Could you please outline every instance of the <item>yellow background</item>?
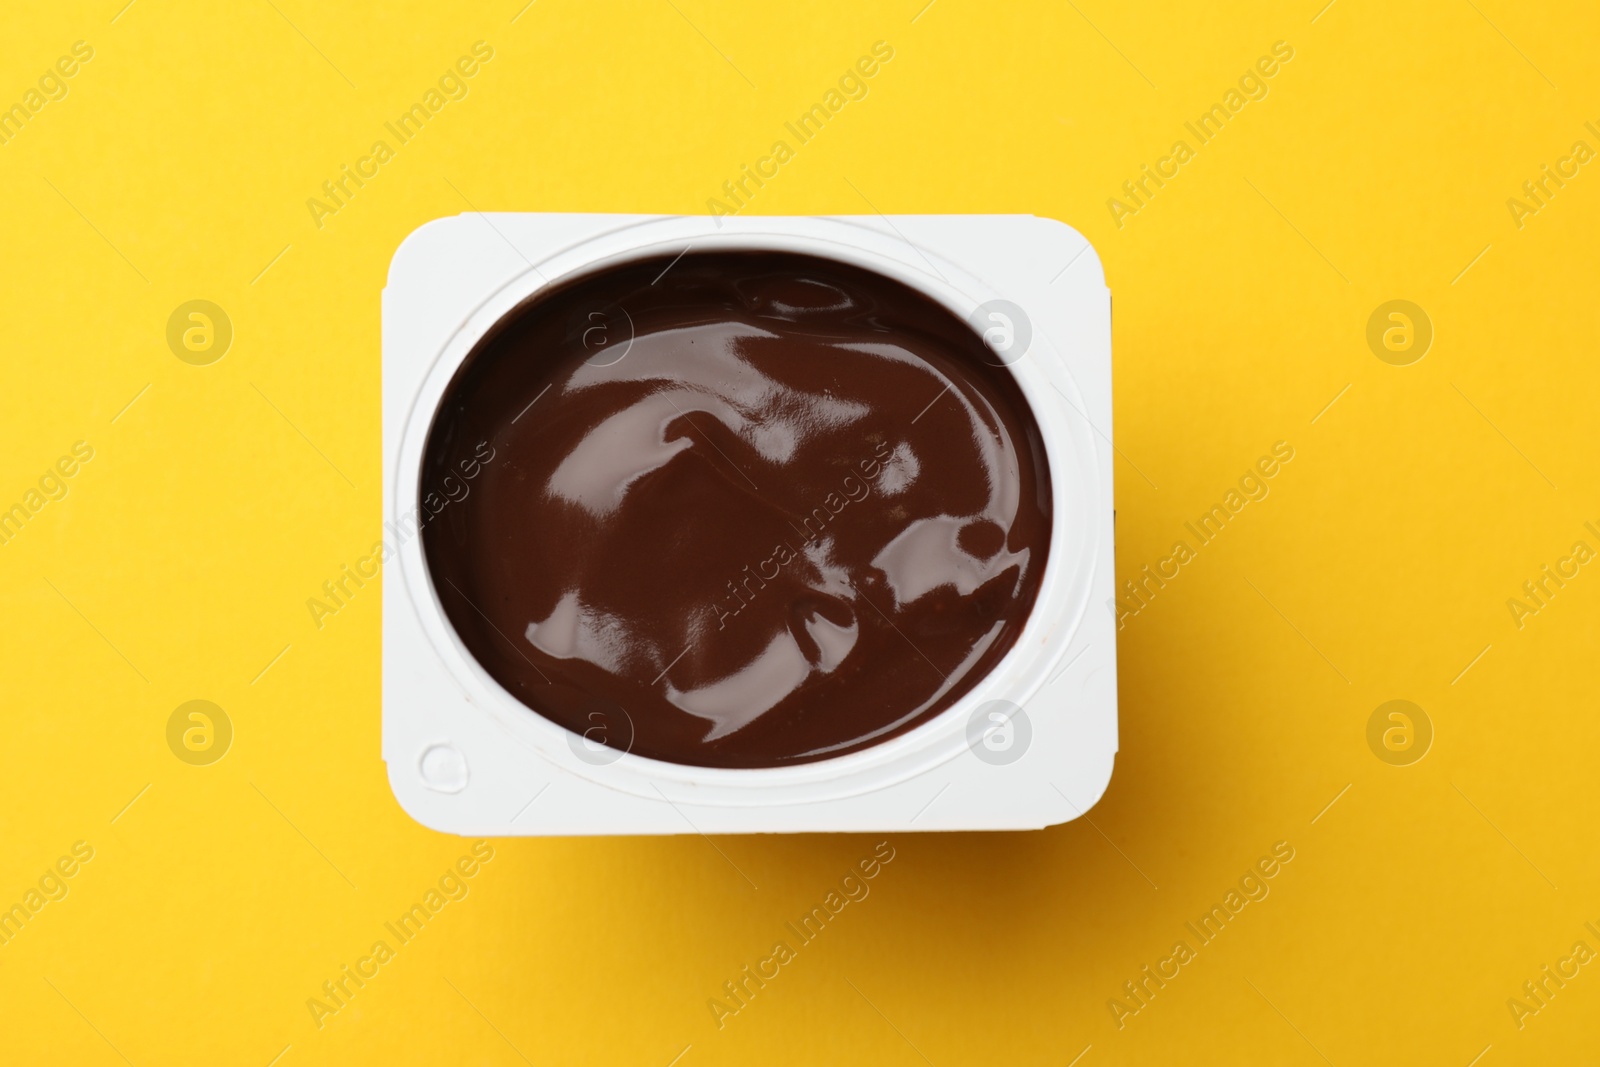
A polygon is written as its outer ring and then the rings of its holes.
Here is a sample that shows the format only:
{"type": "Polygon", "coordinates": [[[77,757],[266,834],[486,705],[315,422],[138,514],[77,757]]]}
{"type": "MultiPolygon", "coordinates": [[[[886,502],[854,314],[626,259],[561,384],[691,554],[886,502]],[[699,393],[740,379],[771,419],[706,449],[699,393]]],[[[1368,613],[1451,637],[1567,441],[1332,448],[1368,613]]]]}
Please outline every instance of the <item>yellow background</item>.
{"type": "Polygon", "coordinates": [[[1505,602],[1600,523],[1594,346],[1600,175],[1591,163],[1519,230],[1505,204],[1600,119],[1596,15],[1577,2],[1542,11],[1504,2],[1163,5],[873,2],[798,7],[703,0],[387,5],[383,17],[300,0],[13,5],[0,43],[0,103],[16,101],[80,38],[96,54],[1,153],[0,506],[10,507],[80,438],[96,456],[1,552],[0,905],[14,902],[79,839],[96,855],[0,953],[0,1061],[98,1064],[531,1063],[1068,1063],[1499,1064],[1577,1062],[1600,1039],[1600,964],[1590,964],[1519,1030],[1505,1002],[1600,924],[1595,695],[1600,566],[1590,564],[1519,630],[1505,602]],[[880,39],[895,57],[749,207],[768,213],[1026,212],[1066,219],[1094,241],[1113,289],[1119,576],[1133,578],[1280,439],[1296,459],[1121,632],[1121,754],[1109,793],[1088,819],[1036,834],[895,836],[896,859],[812,946],[719,1031],[706,1004],[877,840],[845,836],[506,841],[454,903],[321,1030],[305,1005],[469,848],[402,815],[379,760],[380,599],[372,586],[317,631],[304,602],[379,537],[379,296],[394,247],[423,221],[468,210],[697,212],[880,39]],[[469,87],[319,231],[304,204],[480,38],[496,50],[469,87]],[[1296,51],[1255,101],[1120,230],[1105,205],[1279,39],[1296,51]],[[1226,930],[1119,1031],[1106,1005],[1280,839],[1296,856],[1226,930]],[[1406,368],[1380,363],[1364,341],[1372,309],[1400,297],[1424,307],[1437,333],[1427,357],[1406,368]],[[186,766],[166,747],[167,716],[191,698],[216,701],[235,725],[232,749],[214,766],[186,766]],[[1436,729],[1431,752],[1411,767],[1387,766],[1366,745],[1368,716],[1399,697],[1421,705],[1436,729]],[[191,367],[167,350],[166,318],[191,298],[224,306],[236,337],[219,363],[191,367]]]}

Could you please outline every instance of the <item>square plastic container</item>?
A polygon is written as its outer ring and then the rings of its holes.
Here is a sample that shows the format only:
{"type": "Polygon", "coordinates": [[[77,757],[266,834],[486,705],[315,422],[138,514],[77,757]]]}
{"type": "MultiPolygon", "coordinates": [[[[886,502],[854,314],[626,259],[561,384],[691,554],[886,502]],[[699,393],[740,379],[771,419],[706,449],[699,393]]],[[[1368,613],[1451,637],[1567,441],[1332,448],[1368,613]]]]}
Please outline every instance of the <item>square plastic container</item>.
{"type": "Polygon", "coordinates": [[[429,828],[468,836],[1032,829],[1069,821],[1094,806],[1110,781],[1117,745],[1113,522],[1109,295],[1097,256],[1084,237],[1063,223],[1031,216],[694,217],[507,213],[463,215],[429,222],[409,235],[394,255],[383,299],[383,752],[394,794],[408,814],[429,828]],[[463,646],[440,605],[421,550],[419,485],[424,442],[444,389],[474,345],[495,322],[545,285],[616,262],[690,250],[759,250],[804,252],[874,270],[923,291],[973,325],[1014,374],[1040,428],[1049,464],[1053,504],[1051,547],[1037,601],[1019,639],[994,670],[949,709],[903,734],[842,757],[777,768],[731,769],[684,766],[593,745],[525,706],[490,677],[463,646]]]}

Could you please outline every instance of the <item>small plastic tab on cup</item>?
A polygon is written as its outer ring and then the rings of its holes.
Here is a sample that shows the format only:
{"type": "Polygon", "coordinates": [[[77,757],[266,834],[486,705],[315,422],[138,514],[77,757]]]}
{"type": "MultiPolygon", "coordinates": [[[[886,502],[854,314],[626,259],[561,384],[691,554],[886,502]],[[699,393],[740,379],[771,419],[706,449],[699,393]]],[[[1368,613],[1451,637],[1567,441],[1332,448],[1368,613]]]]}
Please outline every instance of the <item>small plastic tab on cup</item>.
{"type": "Polygon", "coordinates": [[[450,743],[436,743],[424,749],[419,759],[419,771],[424,784],[429,788],[440,793],[453,794],[461,792],[469,783],[469,771],[465,755],[450,743]]]}

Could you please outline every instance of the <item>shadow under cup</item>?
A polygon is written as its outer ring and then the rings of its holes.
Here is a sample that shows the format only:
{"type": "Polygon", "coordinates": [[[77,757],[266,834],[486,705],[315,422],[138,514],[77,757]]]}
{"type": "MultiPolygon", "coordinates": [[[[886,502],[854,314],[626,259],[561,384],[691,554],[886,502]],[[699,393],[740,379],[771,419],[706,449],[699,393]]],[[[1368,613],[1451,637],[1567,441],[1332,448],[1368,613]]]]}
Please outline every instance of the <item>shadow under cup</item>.
{"type": "Polygon", "coordinates": [[[425,560],[441,607],[467,650],[496,682],[532,710],[572,732],[575,749],[597,763],[622,752],[694,767],[760,768],[818,761],[866,748],[928,722],[967,693],[1014,647],[1038,595],[1052,536],[1050,479],[1041,432],[1005,361],[952,310],[901,282],[842,262],[789,252],[737,251],[650,257],[604,268],[538,291],[488,330],[448,384],[428,434],[419,483],[425,560]]]}

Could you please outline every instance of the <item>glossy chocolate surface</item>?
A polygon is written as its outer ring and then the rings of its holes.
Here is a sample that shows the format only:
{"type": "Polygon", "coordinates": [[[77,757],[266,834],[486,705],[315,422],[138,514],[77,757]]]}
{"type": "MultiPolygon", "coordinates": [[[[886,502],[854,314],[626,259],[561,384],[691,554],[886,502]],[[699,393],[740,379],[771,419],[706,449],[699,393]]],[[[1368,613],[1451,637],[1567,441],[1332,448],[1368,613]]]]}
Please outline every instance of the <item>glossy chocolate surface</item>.
{"type": "Polygon", "coordinates": [[[1051,536],[1049,481],[1040,433],[1013,378],[970,327],[941,305],[890,278],[833,261],[783,252],[690,253],[613,267],[536,294],[493,328],[456,373],[428,435],[422,479],[424,553],[442,606],[467,648],[497,681],[535,711],[596,743],[679,764],[753,768],[807,762],[859,750],[925,722],[969,690],[1014,645],[1037,595],[1051,536]]]}

